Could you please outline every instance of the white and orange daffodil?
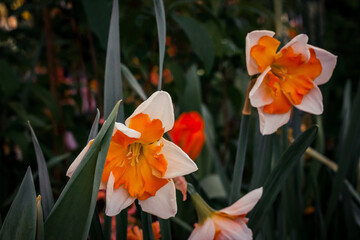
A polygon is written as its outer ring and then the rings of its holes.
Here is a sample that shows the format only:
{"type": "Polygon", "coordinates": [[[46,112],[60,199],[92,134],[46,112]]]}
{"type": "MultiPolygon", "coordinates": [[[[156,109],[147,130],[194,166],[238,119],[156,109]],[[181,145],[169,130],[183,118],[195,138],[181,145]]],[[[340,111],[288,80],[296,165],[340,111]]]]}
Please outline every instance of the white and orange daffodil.
{"type": "MultiPolygon", "coordinates": [[[[176,177],[188,174],[197,170],[196,164],[175,144],[163,138],[163,134],[171,129],[174,124],[174,114],[172,102],[170,95],[166,92],[162,91],[157,91],[137,107],[133,114],[126,120],[124,124],[116,122],[105,163],[100,188],[106,188],[106,208],[105,213],[110,216],[116,215],[129,206],[137,199],[143,211],[147,212],[162,218],[166,219],[175,215],[177,211],[175,187],[174,183],[172,179],[176,177]]],[[[91,141],[88,144],[75,160],[69,168],[67,174],[70,177],[91,145],[91,141]]]]}
{"type": "Polygon", "coordinates": [[[213,239],[218,240],[231,240],[235,239],[242,240],[248,240],[252,239],[252,231],[247,226],[248,218],[246,218],[246,214],[252,210],[262,196],[263,189],[261,187],[250,192],[230,206],[218,211],[213,210],[200,196],[198,193],[190,193],[196,210],[198,214],[198,219],[199,221],[189,238],[189,240],[209,240],[213,239]]]}
{"type": "Polygon", "coordinates": [[[307,44],[308,40],[307,35],[302,34],[298,35],[277,52],[280,42],[273,37],[275,32],[262,30],[249,33],[246,38],[246,61],[248,74],[251,76],[259,74],[255,84],[249,94],[251,105],[258,109],[260,121],[260,130],[263,135],[270,134],[289,121],[291,112],[293,106],[303,111],[318,115],[323,112],[322,94],[318,86],[327,82],[330,78],[336,65],[337,57],[325,50],[307,44]]]}

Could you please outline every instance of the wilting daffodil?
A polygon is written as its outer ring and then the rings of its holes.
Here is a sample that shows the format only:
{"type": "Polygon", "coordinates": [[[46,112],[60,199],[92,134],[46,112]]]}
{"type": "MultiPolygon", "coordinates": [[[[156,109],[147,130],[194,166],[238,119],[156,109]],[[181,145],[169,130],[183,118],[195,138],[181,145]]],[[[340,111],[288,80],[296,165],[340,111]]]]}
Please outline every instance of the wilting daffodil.
{"type": "Polygon", "coordinates": [[[213,209],[202,199],[198,193],[190,191],[191,197],[198,215],[198,223],[188,239],[191,240],[209,240],[213,239],[218,240],[230,240],[235,239],[244,240],[248,240],[252,239],[252,231],[247,226],[248,219],[246,218],[246,214],[251,211],[262,196],[262,188],[258,188],[250,192],[230,206],[221,210],[217,211],[213,209]]]}
{"type": "Polygon", "coordinates": [[[258,109],[260,120],[260,130],[263,135],[274,133],[280,127],[288,122],[290,117],[293,106],[303,111],[318,115],[323,112],[322,94],[318,86],[327,82],[330,78],[336,65],[337,57],[325,50],[307,44],[308,40],[307,35],[301,34],[294,38],[277,52],[280,43],[277,39],[273,38],[274,32],[262,30],[249,33],[246,38],[246,56],[247,70],[250,76],[259,74],[255,84],[249,94],[251,105],[258,109]]]}
{"type": "MultiPolygon", "coordinates": [[[[165,219],[174,216],[177,211],[175,188],[172,178],[188,174],[197,170],[196,164],[175,144],[163,138],[163,134],[171,129],[174,124],[174,113],[170,95],[166,92],[162,91],[157,91],[137,107],[133,114],[124,123],[116,123],[106,159],[102,177],[102,182],[100,188],[106,188],[106,208],[105,213],[110,216],[116,215],[122,210],[131,205],[136,198],[144,211],[165,219]]],[[[67,175],[71,176],[90,146],[91,141],[80,154],[68,170],[67,175]]]]}

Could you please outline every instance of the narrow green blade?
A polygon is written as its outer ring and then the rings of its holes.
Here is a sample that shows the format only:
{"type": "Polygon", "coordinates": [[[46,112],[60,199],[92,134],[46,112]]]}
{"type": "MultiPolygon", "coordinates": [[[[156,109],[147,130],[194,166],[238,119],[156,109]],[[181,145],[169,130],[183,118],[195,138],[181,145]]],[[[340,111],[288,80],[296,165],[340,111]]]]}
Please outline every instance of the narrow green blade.
{"type": "Polygon", "coordinates": [[[35,189],[31,172],[31,168],[28,168],[15,198],[3,223],[2,227],[0,231],[0,239],[19,239],[23,240],[27,239],[31,240],[35,239],[36,231],[36,221],[37,215],[36,196],[35,189]]]}
{"type": "Polygon", "coordinates": [[[121,69],[123,74],[125,78],[131,86],[139,95],[142,99],[142,100],[146,100],[147,98],[146,94],[145,93],[135,77],[133,75],[131,72],[125,65],[121,64],[121,69]]]}
{"type": "Polygon", "coordinates": [[[164,5],[162,0],[153,0],[156,19],[157,25],[158,34],[159,48],[159,77],[158,90],[161,90],[162,86],[162,81],[163,65],[165,53],[166,32],[166,23],[164,5]]]}
{"type": "MultiPolygon", "coordinates": [[[[109,33],[107,49],[106,58],[105,76],[104,89],[104,116],[106,119],[109,115],[113,107],[118,101],[123,99],[122,84],[121,71],[120,48],[119,17],[118,0],[113,0],[112,12],[111,17],[109,33]]],[[[123,105],[120,105],[119,113],[120,113],[118,121],[124,122],[123,111],[123,105]]]]}
{"type": "Polygon", "coordinates": [[[28,125],[31,133],[32,141],[34,146],[38,168],[39,179],[40,193],[42,200],[41,202],[43,210],[44,218],[46,219],[54,205],[54,200],[51,186],[48,171],[46,162],[38,141],[29,121],[28,120],[28,125]]]}
{"type": "Polygon", "coordinates": [[[295,140],[287,149],[282,155],[277,165],[270,174],[267,178],[263,187],[263,195],[259,202],[253,210],[249,215],[249,227],[253,229],[256,232],[261,225],[262,222],[268,211],[271,207],[285,183],[287,178],[292,174],[301,156],[314,140],[317,134],[318,126],[313,126],[307,130],[297,138],[295,140]]]}
{"type": "Polygon", "coordinates": [[[93,214],[96,204],[96,200],[99,188],[104,165],[111,139],[115,121],[119,107],[119,103],[116,105],[98,134],[91,146],[74,173],[66,185],[49,216],[45,223],[45,239],[87,239],[93,214]]]}

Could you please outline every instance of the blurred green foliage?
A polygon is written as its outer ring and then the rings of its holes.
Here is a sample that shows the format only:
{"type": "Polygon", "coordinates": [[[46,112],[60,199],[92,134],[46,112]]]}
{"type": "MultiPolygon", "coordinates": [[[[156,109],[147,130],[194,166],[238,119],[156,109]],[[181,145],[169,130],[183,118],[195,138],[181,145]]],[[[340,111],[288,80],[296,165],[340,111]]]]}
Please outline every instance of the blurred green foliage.
{"type": "MultiPolygon", "coordinates": [[[[325,166],[308,157],[302,158],[299,165],[288,180],[256,236],[260,239],[354,239],[360,235],[360,202],[354,200],[354,193],[350,187],[358,191],[359,141],[359,104],[360,26],[357,13],[360,9],[360,4],[356,0],[336,1],[311,1],[307,0],[279,1],[282,7],[281,18],[276,18],[273,1],[229,0],[223,1],[165,0],[167,36],[164,69],[171,73],[163,75],[163,89],[170,93],[174,101],[176,116],[185,111],[196,110],[202,113],[205,120],[207,141],[198,160],[199,172],[188,178],[213,207],[219,209],[227,205],[226,189],[215,195],[204,186],[228,187],[220,184],[231,181],[242,107],[249,79],[246,70],[244,45],[246,33],[258,29],[276,30],[279,38],[286,41],[299,32],[308,34],[310,43],[323,48],[338,56],[338,62],[332,78],[329,83],[322,87],[325,110],[323,116],[318,118],[297,111],[289,126],[297,137],[301,123],[306,127],[316,123],[320,125],[318,138],[313,146],[339,165],[339,172],[335,174],[325,166]],[[335,209],[327,217],[328,205],[335,209]],[[280,30],[274,28],[279,20],[282,26],[280,30]],[[349,180],[348,186],[344,182],[345,178],[349,180]]],[[[6,0],[0,6],[0,215],[6,215],[29,165],[36,169],[36,159],[26,121],[30,119],[48,164],[57,156],[67,153],[72,154],[48,168],[54,195],[57,199],[67,180],[65,176],[66,169],[86,143],[90,128],[98,107],[103,116],[103,88],[105,69],[105,58],[112,1],[38,1],[6,0]]],[[[157,29],[152,1],[127,0],[119,2],[120,26],[121,62],[133,75],[147,96],[157,89],[158,46],[157,29]]],[[[258,130],[257,116],[254,112],[251,118],[249,139],[242,190],[248,192],[251,181],[261,185],[287,147],[287,128],[282,128],[281,135],[272,135],[270,140],[283,145],[269,144],[265,147],[258,130]],[[270,159],[268,172],[257,169],[259,159],[270,159]],[[259,153],[259,149],[270,149],[269,152],[259,153]],[[265,175],[254,178],[264,171],[265,175]]],[[[179,212],[176,219],[172,221],[173,239],[185,239],[191,232],[181,230],[197,221],[189,201],[183,202],[179,201],[179,212]]],[[[129,115],[142,99],[130,83],[123,81],[125,117],[129,115]]]]}

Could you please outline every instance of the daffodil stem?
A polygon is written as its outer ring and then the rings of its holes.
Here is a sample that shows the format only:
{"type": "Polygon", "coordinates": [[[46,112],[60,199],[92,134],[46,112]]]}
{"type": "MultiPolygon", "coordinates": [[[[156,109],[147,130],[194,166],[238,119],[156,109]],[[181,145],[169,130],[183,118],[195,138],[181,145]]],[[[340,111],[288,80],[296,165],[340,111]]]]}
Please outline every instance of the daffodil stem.
{"type": "Polygon", "coordinates": [[[141,211],[141,218],[143,233],[143,239],[146,240],[154,240],[154,235],[152,229],[152,221],[151,214],[149,214],[143,211],[141,211]]]}
{"type": "Polygon", "coordinates": [[[246,152],[248,135],[249,129],[250,115],[242,115],[239,136],[237,146],[237,150],[236,154],[235,163],[232,182],[230,195],[229,202],[231,204],[235,202],[240,196],[240,192],[242,183],[243,173],[245,162],[245,156],[246,152]]]}
{"type": "Polygon", "coordinates": [[[160,228],[161,234],[161,238],[164,239],[170,240],[172,239],[171,232],[170,220],[166,219],[163,219],[159,218],[160,228]]]}
{"type": "Polygon", "coordinates": [[[204,223],[205,222],[207,218],[211,217],[215,212],[203,199],[193,188],[192,191],[189,191],[191,198],[198,216],[198,222],[200,225],[204,223]]]}
{"type": "Polygon", "coordinates": [[[127,208],[125,209],[123,209],[116,217],[116,239],[119,240],[123,239],[127,239],[127,234],[128,216],[128,212],[127,208]]]}
{"type": "Polygon", "coordinates": [[[112,221],[112,217],[106,216],[105,214],[104,223],[104,236],[105,240],[110,240],[111,238],[111,233],[112,221]]]}
{"type": "Polygon", "coordinates": [[[247,92],[242,113],[241,121],[238,140],[237,146],[237,150],[235,159],[235,163],[232,182],[229,200],[230,204],[234,203],[240,196],[240,192],[242,183],[243,173],[244,168],[246,151],[247,147],[248,136],[251,111],[251,106],[249,96],[249,94],[256,81],[257,77],[251,78],[247,92]]]}

